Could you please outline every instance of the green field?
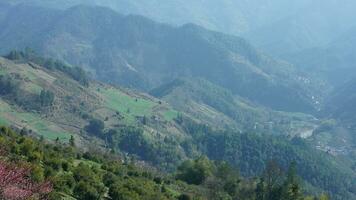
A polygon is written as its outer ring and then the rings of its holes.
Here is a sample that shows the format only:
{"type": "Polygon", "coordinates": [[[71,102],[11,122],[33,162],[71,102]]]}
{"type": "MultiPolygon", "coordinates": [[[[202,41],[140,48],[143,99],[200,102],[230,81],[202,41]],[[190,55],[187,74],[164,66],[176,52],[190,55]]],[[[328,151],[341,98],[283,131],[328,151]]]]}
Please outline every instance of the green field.
{"type": "Polygon", "coordinates": [[[163,115],[164,119],[168,121],[172,121],[173,120],[178,116],[178,112],[174,110],[170,109],[166,111],[163,113],[163,115]]]}
{"type": "Polygon", "coordinates": [[[153,102],[145,99],[132,97],[118,90],[111,88],[110,89],[100,90],[100,93],[104,96],[105,102],[105,104],[108,108],[118,112],[125,117],[126,121],[131,123],[135,121],[135,117],[138,116],[151,116],[152,114],[153,108],[156,104],[153,102]]]}
{"type": "Polygon", "coordinates": [[[27,83],[25,87],[24,87],[26,91],[30,92],[34,94],[39,94],[42,90],[43,88],[35,84],[31,83],[28,84],[27,83]]]}
{"type": "Polygon", "coordinates": [[[12,110],[10,106],[6,103],[0,101],[0,125],[6,125],[10,124],[8,118],[12,118],[16,119],[17,123],[26,125],[26,129],[31,129],[46,139],[50,140],[54,140],[58,137],[59,139],[64,141],[68,141],[70,137],[70,134],[64,131],[58,131],[61,130],[61,129],[52,123],[42,119],[38,114],[32,113],[23,113],[12,110]]]}

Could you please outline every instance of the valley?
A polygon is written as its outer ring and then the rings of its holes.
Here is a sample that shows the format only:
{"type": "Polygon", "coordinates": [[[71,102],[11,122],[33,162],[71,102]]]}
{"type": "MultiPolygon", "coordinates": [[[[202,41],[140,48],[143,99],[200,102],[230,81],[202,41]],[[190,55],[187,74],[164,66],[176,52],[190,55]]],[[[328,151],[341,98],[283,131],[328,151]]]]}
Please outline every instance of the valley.
{"type": "MultiPolygon", "coordinates": [[[[351,19],[354,3],[344,0],[336,9],[334,0],[328,0],[320,7],[320,1],[292,1],[289,6],[278,0],[262,3],[241,1],[206,2],[203,7],[201,2],[185,2],[178,0],[163,3],[158,0],[152,2],[97,0],[83,1],[6,0],[0,3],[0,142],[5,148],[0,147],[0,175],[13,165],[28,170],[30,182],[37,180],[39,186],[49,188],[52,192],[42,192],[32,188],[37,200],[42,194],[50,199],[142,199],[145,195],[147,200],[192,200],[302,200],[319,199],[351,200],[356,198],[356,167],[355,68],[354,60],[355,26],[351,19]],[[187,17],[177,20],[179,12],[185,12],[187,17]],[[79,170],[84,170],[90,178],[86,179],[79,170]],[[164,10],[153,13],[155,5],[164,10]],[[276,182],[275,188],[269,184],[274,177],[276,182]],[[256,19],[254,10],[260,12],[256,19]],[[68,178],[74,174],[74,180],[68,178]]],[[[7,194],[0,180],[0,199],[7,194]]]]}

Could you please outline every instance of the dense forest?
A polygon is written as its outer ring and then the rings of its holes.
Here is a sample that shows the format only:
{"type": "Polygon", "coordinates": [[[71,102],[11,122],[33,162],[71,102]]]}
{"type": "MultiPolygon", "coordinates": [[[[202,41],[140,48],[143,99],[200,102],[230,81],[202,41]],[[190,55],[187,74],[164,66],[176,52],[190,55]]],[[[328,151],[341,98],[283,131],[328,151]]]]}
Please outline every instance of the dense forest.
{"type": "Polygon", "coordinates": [[[287,171],[283,171],[276,162],[270,161],[261,176],[251,179],[245,179],[240,176],[238,171],[230,166],[225,162],[215,162],[204,157],[184,162],[180,165],[175,173],[169,174],[159,173],[151,168],[139,166],[133,161],[124,161],[113,153],[83,152],[76,148],[76,142],[72,137],[67,144],[63,144],[58,141],[54,143],[48,143],[28,137],[24,133],[20,134],[6,127],[0,127],[1,158],[0,167],[0,197],[6,199],[69,199],[74,198],[82,200],[113,199],[121,200],[158,199],[166,200],[171,199],[187,200],[192,199],[212,199],[216,200],[243,199],[290,200],[313,199],[327,200],[328,196],[322,195],[318,198],[310,196],[305,197],[295,163],[290,163],[287,171]]]}

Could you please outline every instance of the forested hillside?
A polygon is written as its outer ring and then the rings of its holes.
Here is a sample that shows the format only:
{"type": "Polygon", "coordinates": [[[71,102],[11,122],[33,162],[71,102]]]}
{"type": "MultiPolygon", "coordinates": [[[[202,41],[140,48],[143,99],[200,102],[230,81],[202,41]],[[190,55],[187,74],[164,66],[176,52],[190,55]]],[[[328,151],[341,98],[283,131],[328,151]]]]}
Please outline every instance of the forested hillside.
{"type": "Polygon", "coordinates": [[[356,134],[356,119],[354,115],[356,103],[355,26],[354,20],[356,4],[351,0],[252,1],[238,0],[207,1],[159,0],[146,1],[132,0],[52,0],[2,0],[0,7],[0,199],[19,200],[26,199],[52,199],[175,200],[356,200],[356,134]]]}
{"type": "Polygon", "coordinates": [[[6,18],[1,25],[0,40],[3,44],[0,51],[6,53],[12,49],[30,47],[46,55],[63,60],[71,64],[83,67],[91,72],[96,78],[107,82],[136,88],[147,91],[166,83],[175,78],[188,77],[202,77],[213,83],[225,88],[236,94],[249,99],[254,102],[279,110],[288,111],[307,112],[311,113],[317,110],[323,90],[320,90],[320,85],[305,74],[300,72],[287,63],[273,59],[261,53],[245,40],[241,38],[210,31],[198,26],[191,24],[176,28],[167,25],[159,24],[140,16],[123,16],[105,8],[97,7],[79,6],[63,11],[37,7],[18,6],[11,7],[6,18]],[[29,19],[31,15],[35,20],[29,19]]]}
{"type": "Polygon", "coordinates": [[[167,23],[174,25],[182,25],[188,23],[194,23],[216,31],[242,36],[247,38],[257,46],[266,52],[273,55],[281,56],[314,47],[318,47],[329,43],[338,38],[352,27],[356,25],[354,21],[354,11],[356,7],[355,1],[351,0],[291,0],[287,1],[281,0],[266,1],[250,0],[221,0],[218,2],[213,0],[201,1],[194,1],[176,0],[172,1],[160,0],[147,1],[137,0],[53,0],[49,1],[43,0],[10,0],[12,4],[19,3],[65,9],[75,5],[83,4],[90,5],[97,5],[111,8],[123,14],[137,14],[145,16],[157,21],[167,23]]]}
{"type": "MultiPolygon", "coordinates": [[[[193,199],[201,200],[231,199],[236,198],[246,200],[258,199],[262,196],[272,197],[277,200],[288,199],[310,199],[314,197],[304,195],[302,185],[297,173],[297,168],[292,162],[289,166],[289,170],[285,171],[274,162],[269,163],[260,179],[243,179],[236,170],[224,162],[213,162],[204,157],[194,160],[184,162],[174,174],[162,174],[148,168],[138,166],[135,162],[123,161],[113,153],[102,154],[79,151],[75,146],[77,141],[71,138],[69,144],[64,144],[58,142],[52,144],[32,139],[27,136],[19,134],[6,127],[0,127],[0,142],[1,146],[0,163],[0,198],[9,199],[70,199],[89,200],[110,198],[120,200],[137,200],[141,199],[154,200],[189,200],[193,199]],[[269,180],[278,179],[282,182],[272,184],[269,180]]],[[[328,200],[327,195],[320,195],[320,200],[328,200]]]]}
{"type": "Polygon", "coordinates": [[[318,122],[313,116],[305,114],[297,113],[278,112],[258,105],[238,96],[233,94],[228,90],[213,84],[205,79],[194,78],[186,79],[180,78],[152,90],[150,94],[167,102],[175,108],[191,115],[206,122],[214,122],[210,125],[218,124],[224,128],[229,127],[230,129],[235,128],[243,132],[250,131],[248,132],[262,133],[276,135],[300,135],[301,132],[312,130],[317,126],[318,122]]]}
{"type": "MultiPolygon", "coordinates": [[[[202,118],[198,115],[209,116],[208,111],[190,112],[177,105],[173,106],[177,111],[162,100],[132,91],[117,88],[90,80],[89,76],[79,68],[69,66],[60,61],[39,57],[30,50],[23,52],[13,51],[7,55],[7,59],[1,57],[1,123],[15,127],[23,133],[49,140],[66,143],[72,139],[76,141],[77,146],[90,151],[104,151],[108,149],[121,155],[125,158],[135,157],[161,169],[172,171],[182,162],[187,159],[205,155],[214,160],[226,160],[241,171],[242,176],[253,176],[261,174],[268,160],[275,159],[285,170],[291,162],[295,161],[297,166],[300,170],[300,175],[307,183],[307,191],[316,191],[312,188],[329,191],[336,200],[352,196],[353,179],[355,172],[340,160],[327,154],[314,149],[308,144],[299,139],[290,140],[294,134],[278,136],[268,136],[267,132],[273,134],[291,131],[289,123],[281,121],[273,125],[256,129],[252,123],[231,118],[231,125],[222,128],[214,119],[202,118]],[[241,125],[241,130],[237,132],[233,129],[233,124],[241,125]],[[325,169],[324,164],[330,167],[325,169]]],[[[223,111],[230,106],[236,106],[239,110],[239,102],[228,104],[221,103],[228,97],[220,99],[215,106],[204,93],[197,90],[196,95],[188,98],[200,103],[198,97],[218,112],[224,112],[222,116],[230,117],[228,110],[233,111],[233,107],[223,111]]],[[[252,111],[247,105],[245,113],[262,117],[270,111],[256,109],[252,111]]],[[[214,88],[218,95],[224,94],[237,99],[223,89],[214,88]]],[[[298,115],[284,114],[291,120],[298,120],[298,115]]],[[[196,83],[186,82],[194,85],[210,85],[202,80],[196,83]]],[[[299,118],[299,123],[307,123],[307,116],[299,118]]],[[[281,119],[285,119],[281,114],[271,112],[271,116],[281,115],[281,119]]],[[[162,90],[154,92],[158,95],[166,94],[162,90]]]]}

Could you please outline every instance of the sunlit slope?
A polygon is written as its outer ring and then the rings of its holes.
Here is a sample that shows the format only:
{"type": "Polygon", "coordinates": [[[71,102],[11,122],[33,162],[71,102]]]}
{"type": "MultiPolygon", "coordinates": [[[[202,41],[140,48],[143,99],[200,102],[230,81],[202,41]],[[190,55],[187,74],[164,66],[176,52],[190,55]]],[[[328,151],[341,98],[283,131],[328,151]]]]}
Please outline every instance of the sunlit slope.
{"type": "Polygon", "coordinates": [[[136,93],[91,81],[88,87],[82,85],[65,74],[59,71],[47,69],[33,63],[17,63],[0,57],[0,75],[10,77],[19,84],[20,92],[19,96],[25,104],[20,105],[7,96],[2,96],[0,100],[1,105],[0,112],[1,118],[0,122],[4,124],[17,126],[19,128],[26,128],[49,139],[68,139],[72,133],[80,137],[84,136],[81,132],[88,123],[91,118],[99,119],[105,121],[105,127],[110,128],[122,125],[137,125],[141,117],[153,118],[160,123],[171,123],[178,113],[172,109],[166,104],[156,99],[140,93],[136,93]],[[48,90],[54,93],[54,101],[53,106],[49,107],[36,108],[28,104],[35,104],[40,101],[39,96],[42,90],[48,90]]]}
{"type": "Polygon", "coordinates": [[[167,84],[153,90],[149,93],[170,103],[175,108],[189,114],[194,117],[203,121],[210,122],[210,124],[217,124],[222,127],[236,128],[243,132],[267,133],[271,134],[294,135],[302,136],[304,132],[314,130],[318,123],[317,119],[310,115],[299,113],[291,113],[274,111],[233,94],[227,90],[212,83],[204,79],[177,79],[167,84]]]}

